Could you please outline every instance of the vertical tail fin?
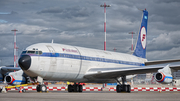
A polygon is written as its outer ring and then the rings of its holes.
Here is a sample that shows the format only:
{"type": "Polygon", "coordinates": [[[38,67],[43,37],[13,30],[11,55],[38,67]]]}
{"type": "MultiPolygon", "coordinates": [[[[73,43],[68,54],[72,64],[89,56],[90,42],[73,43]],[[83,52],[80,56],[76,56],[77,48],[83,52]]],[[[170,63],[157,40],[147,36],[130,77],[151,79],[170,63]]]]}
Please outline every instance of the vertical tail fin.
{"type": "Polygon", "coordinates": [[[133,51],[133,55],[138,56],[136,57],[146,58],[146,46],[147,32],[147,28],[148,16],[148,12],[145,8],[145,10],[143,10],[143,14],[140,28],[138,37],[134,52],[133,51]]]}

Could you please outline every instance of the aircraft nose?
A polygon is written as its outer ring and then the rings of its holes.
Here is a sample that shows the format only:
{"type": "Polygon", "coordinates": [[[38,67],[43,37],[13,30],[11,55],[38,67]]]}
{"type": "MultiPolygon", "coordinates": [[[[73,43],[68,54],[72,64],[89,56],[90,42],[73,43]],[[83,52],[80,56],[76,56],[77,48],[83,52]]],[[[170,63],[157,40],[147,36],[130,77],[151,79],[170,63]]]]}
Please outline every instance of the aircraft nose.
{"type": "Polygon", "coordinates": [[[28,70],[30,68],[31,62],[31,57],[28,55],[24,55],[22,56],[21,56],[18,62],[20,67],[21,67],[22,70],[28,70]]]}

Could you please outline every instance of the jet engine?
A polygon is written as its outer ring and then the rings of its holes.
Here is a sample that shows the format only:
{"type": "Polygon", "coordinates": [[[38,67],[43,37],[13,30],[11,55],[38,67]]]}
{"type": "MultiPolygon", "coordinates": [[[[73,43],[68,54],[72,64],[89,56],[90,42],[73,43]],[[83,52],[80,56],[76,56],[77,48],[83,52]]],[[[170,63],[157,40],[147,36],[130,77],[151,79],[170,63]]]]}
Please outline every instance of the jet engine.
{"type": "Polygon", "coordinates": [[[26,83],[26,81],[25,77],[21,76],[18,76],[6,75],[5,78],[6,83],[13,85],[24,84],[26,83]]]}
{"type": "Polygon", "coordinates": [[[22,74],[24,74],[22,70],[21,70],[14,72],[10,72],[9,74],[5,76],[4,81],[9,84],[12,85],[25,84],[27,82],[26,77],[22,74]]]}
{"type": "Polygon", "coordinates": [[[173,78],[171,74],[167,74],[162,72],[157,72],[159,73],[156,73],[154,77],[157,82],[166,84],[171,83],[173,78]]]}
{"type": "Polygon", "coordinates": [[[163,68],[158,70],[158,71],[155,75],[154,77],[157,82],[167,84],[172,82],[173,80],[171,67],[170,69],[169,65],[168,65],[163,68]]]}

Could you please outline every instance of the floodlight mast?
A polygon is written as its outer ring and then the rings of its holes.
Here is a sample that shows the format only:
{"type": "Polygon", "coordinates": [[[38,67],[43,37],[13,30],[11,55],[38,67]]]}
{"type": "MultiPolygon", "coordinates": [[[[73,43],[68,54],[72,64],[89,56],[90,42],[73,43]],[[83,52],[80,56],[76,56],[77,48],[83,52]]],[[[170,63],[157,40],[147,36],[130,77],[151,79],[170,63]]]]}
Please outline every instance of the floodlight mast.
{"type": "Polygon", "coordinates": [[[15,29],[10,31],[14,31],[14,67],[17,67],[16,60],[17,60],[16,51],[17,47],[16,46],[16,31],[19,31],[15,29]]]}
{"type": "Polygon", "coordinates": [[[129,32],[129,34],[132,34],[132,41],[131,50],[133,53],[133,34],[135,34],[135,32],[129,32]]]}
{"type": "Polygon", "coordinates": [[[106,7],[110,7],[112,5],[106,5],[106,3],[103,4],[105,5],[100,5],[100,7],[104,7],[104,15],[105,19],[104,24],[104,29],[105,37],[104,46],[104,50],[106,50],[106,7]]]}

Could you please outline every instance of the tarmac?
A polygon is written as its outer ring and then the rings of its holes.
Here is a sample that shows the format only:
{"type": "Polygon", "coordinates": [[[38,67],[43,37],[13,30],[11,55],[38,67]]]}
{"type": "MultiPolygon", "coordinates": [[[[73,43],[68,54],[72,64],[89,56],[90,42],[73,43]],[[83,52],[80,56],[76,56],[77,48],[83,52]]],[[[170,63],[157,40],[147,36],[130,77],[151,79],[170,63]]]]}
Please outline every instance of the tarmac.
{"type": "Polygon", "coordinates": [[[12,92],[5,93],[1,93],[0,96],[0,101],[58,101],[56,100],[63,101],[120,101],[118,100],[123,101],[179,101],[180,99],[180,92],[161,92],[163,93],[155,92],[140,92],[124,93],[120,93],[104,91],[100,92],[94,92],[88,91],[80,93],[69,93],[66,91],[62,91],[43,93],[39,93],[32,91],[24,93],[17,93],[17,91],[10,91],[12,92]]]}
{"type": "MultiPolygon", "coordinates": [[[[65,90],[59,91],[49,91],[46,93],[39,93],[34,90],[29,90],[24,93],[20,93],[16,90],[9,91],[6,93],[0,93],[0,101],[58,101],[56,100],[65,101],[106,101],[115,101],[119,100],[124,101],[179,101],[180,99],[180,91],[162,91],[161,93],[158,91],[133,91],[130,93],[116,93],[116,91],[109,91],[107,88],[105,91],[105,89],[102,91],[84,91],[81,93],[74,92],[72,93],[67,93],[69,92],[65,90]]],[[[135,85],[132,87],[172,87],[174,86],[168,85],[135,85]]],[[[92,87],[100,87],[103,85],[86,85],[85,87],[91,86],[92,87]]],[[[47,85],[50,87],[54,87],[58,86],[55,84],[56,85],[51,84],[53,85],[47,85]]],[[[105,88],[112,87],[116,87],[111,85],[112,86],[108,86],[105,88]]],[[[57,85],[60,86],[61,87],[66,85],[57,85]]]]}

